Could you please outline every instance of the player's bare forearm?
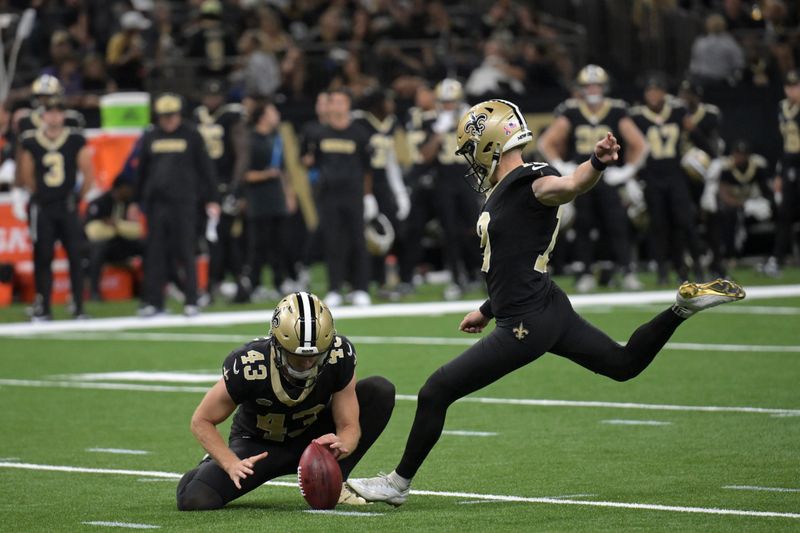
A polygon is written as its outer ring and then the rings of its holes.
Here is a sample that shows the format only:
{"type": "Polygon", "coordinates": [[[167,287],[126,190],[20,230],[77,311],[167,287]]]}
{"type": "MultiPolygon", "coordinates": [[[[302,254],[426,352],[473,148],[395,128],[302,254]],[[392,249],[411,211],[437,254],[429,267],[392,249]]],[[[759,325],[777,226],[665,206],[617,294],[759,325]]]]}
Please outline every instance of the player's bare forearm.
{"type": "Polygon", "coordinates": [[[206,451],[223,469],[227,471],[229,467],[239,461],[238,456],[229,448],[215,425],[208,420],[195,416],[191,422],[191,431],[200,444],[206,451]]]}
{"type": "Polygon", "coordinates": [[[94,169],[92,162],[92,155],[90,149],[85,147],[80,150],[78,157],[78,164],[82,174],[83,174],[83,180],[80,192],[80,197],[84,198],[88,192],[94,185],[95,180],[94,169]]]}

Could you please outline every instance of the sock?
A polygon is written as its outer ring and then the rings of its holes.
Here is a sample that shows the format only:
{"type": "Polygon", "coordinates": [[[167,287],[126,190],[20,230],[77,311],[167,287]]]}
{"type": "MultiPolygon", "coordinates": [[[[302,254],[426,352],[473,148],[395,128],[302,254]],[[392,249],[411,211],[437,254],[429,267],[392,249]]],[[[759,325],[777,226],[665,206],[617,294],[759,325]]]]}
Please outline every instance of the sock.
{"type": "Polygon", "coordinates": [[[411,480],[403,477],[398,474],[393,470],[387,477],[395,486],[401,490],[405,490],[409,488],[411,480]]]}
{"type": "Polygon", "coordinates": [[[671,309],[679,318],[686,319],[692,316],[695,312],[685,307],[681,306],[676,303],[672,305],[671,309]]]}

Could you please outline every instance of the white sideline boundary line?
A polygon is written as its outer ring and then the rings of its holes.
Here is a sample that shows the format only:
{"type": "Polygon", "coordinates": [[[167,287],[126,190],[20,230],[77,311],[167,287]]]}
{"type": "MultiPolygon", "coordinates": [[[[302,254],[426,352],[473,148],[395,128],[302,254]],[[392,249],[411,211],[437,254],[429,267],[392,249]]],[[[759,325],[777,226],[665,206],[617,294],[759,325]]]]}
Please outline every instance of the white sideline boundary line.
{"type": "MultiPolygon", "coordinates": [[[[572,500],[560,498],[544,497],[529,497],[444,491],[412,490],[409,492],[415,495],[456,498],[464,500],[475,499],[506,502],[535,503],[631,509],[702,514],[742,516],[772,518],[787,518],[800,519],[800,514],[796,513],[696,507],[653,504],[581,500],[572,500]]],[[[102,474],[157,477],[179,479],[183,475],[176,473],[157,471],[142,471],[118,469],[106,469],[23,463],[0,463],[0,468],[12,468],[28,470],[102,474]]],[[[268,485],[287,487],[297,490],[297,483],[269,481],[268,485]]]]}
{"type": "MultiPolygon", "coordinates": [[[[38,341],[42,339],[82,341],[94,340],[114,342],[122,341],[185,342],[207,343],[211,342],[238,345],[244,344],[248,337],[228,334],[182,333],[112,332],[64,332],[52,334],[45,333],[34,338],[28,335],[13,336],[14,338],[38,341]]],[[[348,336],[354,344],[442,346],[470,346],[479,341],[481,337],[458,338],[454,337],[389,336],[348,336]]],[[[785,353],[800,353],[800,345],[758,345],[668,342],[662,349],[676,351],[785,353]]],[[[627,341],[617,341],[623,344],[627,341]]]]}
{"type": "MultiPolygon", "coordinates": [[[[264,310],[223,312],[201,314],[195,317],[171,316],[145,318],[135,317],[122,317],[72,321],[66,320],[40,323],[20,322],[0,325],[0,336],[16,336],[69,331],[116,331],[128,329],[144,329],[168,327],[178,327],[219,326],[254,323],[269,324],[271,309],[264,310]]],[[[361,307],[342,307],[335,310],[336,320],[343,320],[353,318],[415,316],[433,316],[451,313],[462,313],[474,310],[483,302],[479,300],[472,301],[383,304],[361,307]]],[[[570,301],[574,307],[653,304],[674,302],[676,290],[666,290],[631,293],[611,293],[584,295],[570,295],[570,301]]],[[[777,285],[746,288],[748,300],[800,296],[800,285],[777,285]]]]}
{"type": "MultiPolygon", "coordinates": [[[[800,416],[800,409],[727,406],[702,406],[659,404],[649,404],[622,402],[584,401],[544,399],[519,399],[476,397],[467,396],[456,401],[468,403],[497,404],[548,407],[569,407],[634,409],[664,411],[743,413],[750,413],[786,416],[800,416]]],[[[120,383],[8,379],[0,379],[0,387],[7,386],[112,390],[150,392],[206,393],[209,387],[155,385],[147,385],[120,383]]],[[[417,395],[396,394],[395,399],[401,401],[417,401],[417,395]]]]}

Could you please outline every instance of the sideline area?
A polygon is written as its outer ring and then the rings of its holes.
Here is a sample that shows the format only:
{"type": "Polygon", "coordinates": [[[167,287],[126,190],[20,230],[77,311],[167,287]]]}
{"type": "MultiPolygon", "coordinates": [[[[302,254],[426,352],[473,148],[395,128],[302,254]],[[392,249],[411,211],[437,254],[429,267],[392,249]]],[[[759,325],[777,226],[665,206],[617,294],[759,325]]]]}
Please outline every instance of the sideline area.
{"type": "MultiPolygon", "coordinates": [[[[102,331],[198,326],[218,326],[269,322],[271,309],[259,310],[205,313],[190,318],[179,315],[171,315],[147,318],[135,317],[98,318],[81,321],[67,320],[39,323],[23,322],[0,324],[0,336],[22,336],[61,332],[102,331]]],[[[439,315],[453,313],[465,313],[478,308],[483,300],[466,300],[451,302],[408,303],[381,304],[362,307],[340,307],[335,310],[336,320],[364,318],[439,315]]],[[[577,307],[664,304],[674,302],[676,290],[608,293],[569,296],[572,306],[577,307]]],[[[795,297],[800,296],[800,285],[759,286],[748,288],[746,301],[750,300],[795,297]]]]}

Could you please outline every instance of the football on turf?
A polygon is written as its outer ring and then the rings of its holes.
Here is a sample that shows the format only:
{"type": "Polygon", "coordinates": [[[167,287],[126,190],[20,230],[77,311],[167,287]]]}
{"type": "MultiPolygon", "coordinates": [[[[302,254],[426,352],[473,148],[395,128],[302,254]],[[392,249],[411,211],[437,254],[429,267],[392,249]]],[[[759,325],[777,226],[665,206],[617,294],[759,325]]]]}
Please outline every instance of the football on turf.
{"type": "Polygon", "coordinates": [[[298,467],[298,481],[301,494],[313,509],[333,509],[338,502],[342,487],[342,474],[338,462],[327,447],[312,441],[305,449],[300,459],[298,467]]]}

